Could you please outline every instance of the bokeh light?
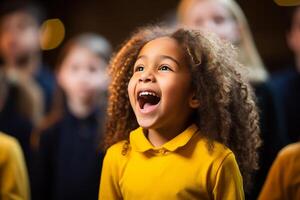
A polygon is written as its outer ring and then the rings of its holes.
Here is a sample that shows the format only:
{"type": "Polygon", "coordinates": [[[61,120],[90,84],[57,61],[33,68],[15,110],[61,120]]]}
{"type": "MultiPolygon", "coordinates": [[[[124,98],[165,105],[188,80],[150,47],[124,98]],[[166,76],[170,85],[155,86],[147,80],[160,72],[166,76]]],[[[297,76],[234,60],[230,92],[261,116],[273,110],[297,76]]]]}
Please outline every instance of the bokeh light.
{"type": "Polygon", "coordinates": [[[42,25],[41,29],[42,31],[42,35],[40,43],[42,50],[50,50],[54,49],[60,45],[63,40],[65,36],[65,28],[63,23],[60,19],[56,18],[54,19],[49,19],[45,21],[42,25]]]}
{"type": "Polygon", "coordinates": [[[293,6],[300,5],[300,0],[275,0],[275,1],[278,5],[285,6],[293,6]]]}

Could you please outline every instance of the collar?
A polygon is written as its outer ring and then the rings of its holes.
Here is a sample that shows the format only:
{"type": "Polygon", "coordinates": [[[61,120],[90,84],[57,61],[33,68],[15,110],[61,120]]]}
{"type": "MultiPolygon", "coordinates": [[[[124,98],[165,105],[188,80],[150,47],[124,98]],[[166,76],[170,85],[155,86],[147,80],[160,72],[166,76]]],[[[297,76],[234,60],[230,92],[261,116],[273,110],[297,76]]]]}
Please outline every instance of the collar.
{"type": "Polygon", "coordinates": [[[198,132],[199,128],[194,124],[193,124],[188,127],[188,128],[178,135],[160,147],[154,147],[149,141],[146,137],[143,131],[143,130],[142,126],[134,130],[130,133],[130,143],[133,149],[139,152],[144,152],[150,150],[154,150],[165,149],[169,151],[174,151],[181,147],[186,145],[190,140],[195,133],[198,132]]]}

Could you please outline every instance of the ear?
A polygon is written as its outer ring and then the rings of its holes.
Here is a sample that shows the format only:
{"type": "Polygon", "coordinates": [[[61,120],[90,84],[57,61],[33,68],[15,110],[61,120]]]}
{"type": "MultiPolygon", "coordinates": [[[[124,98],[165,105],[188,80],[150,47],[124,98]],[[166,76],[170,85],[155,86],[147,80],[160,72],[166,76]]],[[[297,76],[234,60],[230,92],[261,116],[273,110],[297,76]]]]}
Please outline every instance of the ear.
{"type": "Polygon", "coordinates": [[[194,109],[198,108],[200,106],[200,102],[199,99],[197,99],[195,92],[193,92],[189,99],[189,106],[194,109]]]}

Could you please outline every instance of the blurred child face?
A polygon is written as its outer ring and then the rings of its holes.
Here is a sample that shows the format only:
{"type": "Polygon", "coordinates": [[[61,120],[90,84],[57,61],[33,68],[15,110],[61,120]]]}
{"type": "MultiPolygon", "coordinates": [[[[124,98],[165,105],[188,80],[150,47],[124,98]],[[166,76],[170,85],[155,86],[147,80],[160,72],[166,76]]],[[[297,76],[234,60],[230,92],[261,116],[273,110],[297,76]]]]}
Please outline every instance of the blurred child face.
{"type": "Polygon", "coordinates": [[[134,65],[133,71],[133,75],[129,81],[128,90],[131,105],[135,113],[139,125],[148,129],[165,129],[177,125],[179,126],[187,122],[187,119],[195,106],[190,101],[193,95],[193,92],[191,86],[191,76],[190,71],[185,61],[182,49],[174,39],[167,37],[160,37],[149,42],[142,48],[134,65]]]}
{"type": "Polygon", "coordinates": [[[106,91],[108,83],[108,77],[106,73],[106,62],[97,56],[87,49],[79,46],[74,46],[63,61],[58,74],[58,82],[60,86],[64,91],[66,95],[68,100],[86,102],[94,101],[102,92],[106,91]]]}
{"type": "Polygon", "coordinates": [[[185,25],[196,29],[199,28],[205,29],[212,32],[216,33],[219,37],[228,41],[234,44],[239,42],[240,34],[236,21],[233,18],[231,14],[228,9],[218,1],[204,0],[199,0],[192,6],[188,12],[186,12],[186,16],[184,16],[183,25],[185,25]]]}
{"type": "Polygon", "coordinates": [[[297,8],[294,13],[291,25],[291,29],[287,36],[287,41],[290,48],[298,58],[300,55],[300,8],[297,8]]]}
{"type": "Polygon", "coordinates": [[[4,56],[4,60],[12,62],[12,61],[20,59],[21,57],[28,56],[35,53],[39,51],[40,46],[39,45],[39,41],[40,31],[37,23],[35,19],[30,15],[21,11],[17,11],[13,13],[6,16],[2,19],[0,30],[1,30],[0,35],[0,46],[1,52],[4,56]]]}

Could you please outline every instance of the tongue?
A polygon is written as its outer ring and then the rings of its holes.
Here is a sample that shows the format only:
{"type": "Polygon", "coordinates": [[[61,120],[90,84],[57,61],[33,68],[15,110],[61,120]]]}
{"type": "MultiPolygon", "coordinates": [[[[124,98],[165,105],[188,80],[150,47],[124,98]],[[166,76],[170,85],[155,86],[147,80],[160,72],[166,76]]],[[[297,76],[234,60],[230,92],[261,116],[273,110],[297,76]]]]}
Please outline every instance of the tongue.
{"type": "Polygon", "coordinates": [[[150,112],[154,110],[156,106],[156,105],[151,104],[149,103],[145,103],[145,104],[142,110],[144,113],[150,112]]]}

